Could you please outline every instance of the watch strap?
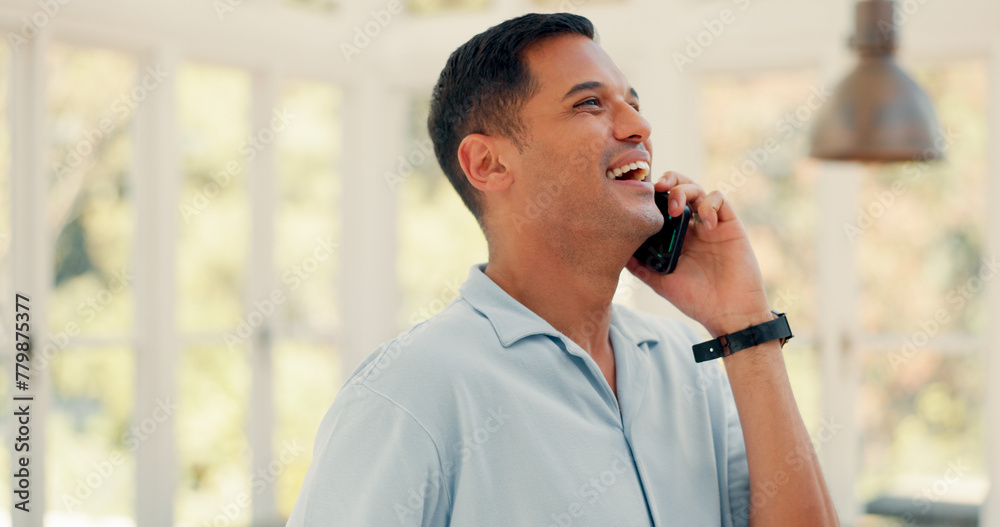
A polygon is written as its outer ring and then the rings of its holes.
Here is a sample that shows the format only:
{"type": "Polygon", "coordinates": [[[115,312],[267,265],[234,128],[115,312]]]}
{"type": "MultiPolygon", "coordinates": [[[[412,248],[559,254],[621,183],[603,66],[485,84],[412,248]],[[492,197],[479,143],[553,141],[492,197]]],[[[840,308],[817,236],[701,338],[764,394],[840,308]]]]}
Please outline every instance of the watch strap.
{"type": "Polygon", "coordinates": [[[773,320],[749,327],[745,329],[716,338],[693,346],[694,357],[696,362],[703,362],[726,356],[741,350],[759,345],[772,340],[781,339],[781,345],[794,336],[792,333],[785,314],[771,311],[778,317],[773,320]]]}

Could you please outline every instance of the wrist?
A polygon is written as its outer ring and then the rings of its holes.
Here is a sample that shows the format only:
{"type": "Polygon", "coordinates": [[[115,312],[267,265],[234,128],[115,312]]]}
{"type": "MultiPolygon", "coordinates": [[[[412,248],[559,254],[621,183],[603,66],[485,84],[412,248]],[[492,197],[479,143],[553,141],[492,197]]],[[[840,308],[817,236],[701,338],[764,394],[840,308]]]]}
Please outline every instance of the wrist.
{"type": "Polygon", "coordinates": [[[722,317],[704,325],[714,339],[721,336],[737,332],[752,326],[770,321],[776,318],[772,311],[766,307],[761,310],[750,313],[735,314],[722,317]]]}
{"type": "MultiPolygon", "coordinates": [[[[693,345],[693,350],[695,362],[702,362],[728,356],[745,349],[753,348],[775,342],[779,350],[786,341],[794,336],[784,314],[771,311],[768,315],[767,320],[751,324],[742,329],[726,332],[726,330],[718,329],[721,333],[711,340],[693,345]]],[[[754,321],[762,318],[756,315],[752,315],[738,318],[734,320],[754,321]]],[[[726,323],[736,323],[733,319],[726,323]]]]}

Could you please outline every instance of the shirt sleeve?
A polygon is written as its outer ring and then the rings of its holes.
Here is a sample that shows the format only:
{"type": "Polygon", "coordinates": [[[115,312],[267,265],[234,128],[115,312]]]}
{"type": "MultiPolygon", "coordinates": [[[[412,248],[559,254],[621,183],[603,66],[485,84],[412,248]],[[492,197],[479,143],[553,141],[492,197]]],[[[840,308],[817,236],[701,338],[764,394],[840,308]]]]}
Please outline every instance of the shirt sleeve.
{"type": "MultiPolygon", "coordinates": [[[[716,379],[716,390],[714,400],[719,402],[722,410],[723,422],[717,430],[713,424],[713,439],[717,454],[717,463],[721,465],[719,473],[720,490],[728,495],[722,497],[722,527],[748,527],[750,508],[750,489],[749,470],[743,433],[731,385],[727,377],[722,371],[723,366],[712,361],[707,363],[697,365],[696,368],[704,368],[701,374],[710,379],[716,379]],[[705,374],[706,368],[719,368],[716,374],[705,374]]],[[[682,327],[692,345],[700,341],[699,335],[688,325],[683,323],[682,327]]]]}
{"type": "Polygon", "coordinates": [[[352,383],[345,386],[321,423],[316,440],[313,459],[287,527],[330,527],[334,526],[375,527],[445,526],[448,522],[450,495],[445,486],[445,480],[437,447],[425,428],[408,412],[393,401],[363,384],[352,383]]]}

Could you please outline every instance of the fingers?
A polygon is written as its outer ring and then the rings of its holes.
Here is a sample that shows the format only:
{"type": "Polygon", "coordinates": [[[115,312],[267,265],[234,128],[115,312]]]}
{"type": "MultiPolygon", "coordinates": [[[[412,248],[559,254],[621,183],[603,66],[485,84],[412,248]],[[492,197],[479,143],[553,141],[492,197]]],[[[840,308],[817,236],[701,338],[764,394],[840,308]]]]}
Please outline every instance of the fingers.
{"type": "Polygon", "coordinates": [[[684,204],[687,203],[709,230],[713,229],[721,222],[729,221],[736,218],[735,211],[719,190],[708,193],[699,185],[689,178],[673,171],[668,171],[654,186],[654,190],[661,192],[670,191],[670,198],[668,206],[668,213],[672,216],[678,216],[682,214],[684,204]]]}
{"type": "Polygon", "coordinates": [[[667,171],[654,185],[654,190],[660,192],[667,192],[675,186],[679,184],[690,183],[694,183],[694,181],[687,177],[679,173],[672,171],[667,171]]]}

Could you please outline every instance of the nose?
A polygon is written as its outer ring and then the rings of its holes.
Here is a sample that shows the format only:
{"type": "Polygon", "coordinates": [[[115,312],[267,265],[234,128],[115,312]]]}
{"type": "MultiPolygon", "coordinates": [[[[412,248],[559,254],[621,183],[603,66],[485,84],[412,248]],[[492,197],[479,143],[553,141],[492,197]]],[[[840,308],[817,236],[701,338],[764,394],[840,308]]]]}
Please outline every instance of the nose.
{"type": "Polygon", "coordinates": [[[639,144],[643,143],[649,138],[651,131],[651,127],[649,123],[634,107],[622,101],[622,106],[621,111],[616,112],[615,126],[614,128],[615,138],[619,140],[639,144]]]}

